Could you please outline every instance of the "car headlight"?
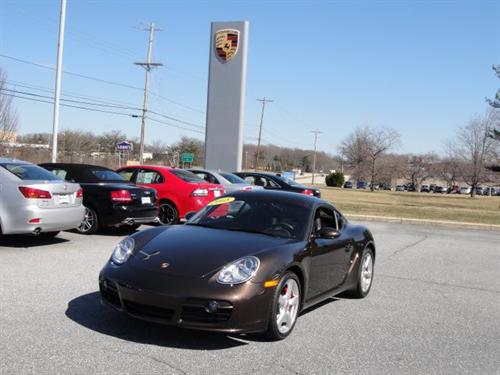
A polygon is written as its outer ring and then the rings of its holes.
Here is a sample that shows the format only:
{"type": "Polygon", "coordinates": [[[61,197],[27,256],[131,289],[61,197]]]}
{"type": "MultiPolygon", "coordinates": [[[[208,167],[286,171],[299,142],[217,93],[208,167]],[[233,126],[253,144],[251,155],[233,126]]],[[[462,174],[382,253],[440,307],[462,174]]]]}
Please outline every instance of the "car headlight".
{"type": "Polygon", "coordinates": [[[127,237],[118,243],[114,249],[112,254],[111,259],[115,264],[122,264],[126,262],[129,258],[133,251],[135,246],[135,240],[131,237],[127,237]]]}
{"type": "Polygon", "coordinates": [[[243,283],[247,281],[253,277],[256,273],[260,265],[260,261],[257,257],[253,256],[248,256],[239,259],[223,267],[223,268],[219,273],[217,277],[217,282],[224,284],[238,284],[243,283]]]}

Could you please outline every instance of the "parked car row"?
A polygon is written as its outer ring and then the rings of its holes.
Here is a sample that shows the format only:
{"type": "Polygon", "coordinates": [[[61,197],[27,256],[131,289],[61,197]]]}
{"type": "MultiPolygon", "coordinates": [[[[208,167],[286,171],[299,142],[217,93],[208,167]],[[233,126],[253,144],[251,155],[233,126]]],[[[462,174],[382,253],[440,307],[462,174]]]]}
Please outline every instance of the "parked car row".
{"type": "Polygon", "coordinates": [[[74,229],[82,234],[93,234],[106,227],[127,227],[133,230],[144,223],[175,224],[185,219],[188,212],[198,212],[210,202],[228,192],[270,189],[288,191],[319,197],[320,193],[319,189],[304,186],[294,181],[275,174],[250,172],[232,173],[199,169],[186,170],[161,166],[127,166],[114,171],[105,167],[83,164],[59,163],[45,163],[37,165],[17,160],[4,158],[0,160],[0,234],[31,233],[37,235],[54,236],[63,230],[74,229]]]}

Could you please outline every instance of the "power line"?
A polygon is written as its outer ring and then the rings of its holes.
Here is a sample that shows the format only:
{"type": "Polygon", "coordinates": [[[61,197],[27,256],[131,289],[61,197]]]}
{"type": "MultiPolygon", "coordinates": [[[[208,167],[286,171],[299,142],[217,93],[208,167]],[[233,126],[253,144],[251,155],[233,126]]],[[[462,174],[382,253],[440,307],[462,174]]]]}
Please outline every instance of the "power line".
{"type": "MultiPolygon", "coordinates": [[[[61,98],[62,101],[71,102],[81,104],[104,107],[122,109],[142,111],[142,108],[136,107],[112,104],[104,102],[92,101],[73,100],[69,99],[61,98]]],[[[205,126],[191,122],[168,115],[164,114],[154,111],[148,110],[148,112],[165,118],[174,121],[200,129],[205,129],[205,126]]],[[[37,94],[30,92],[11,89],[3,88],[4,91],[6,91],[45,98],[52,98],[49,96],[37,94]]],[[[53,94],[53,90],[41,90],[35,88],[35,90],[45,91],[53,94]]],[[[81,97],[87,99],[92,100],[92,98],[88,97],[81,97]]],[[[30,86],[28,85],[21,85],[24,86],[30,86]]],[[[13,85],[8,82],[11,86],[13,85]]]]}
{"type": "MultiPolygon", "coordinates": [[[[122,83],[103,79],[91,76],[73,72],[62,70],[63,74],[65,74],[106,84],[138,91],[142,91],[145,89],[140,87],[122,83]]],[[[34,62],[3,54],[0,54],[0,57],[21,63],[38,67],[40,68],[54,71],[56,69],[50,66],[34,62]]],[[[190,110],[198,113],[205,114],[205,112],[201,110],[197,109],[181,103],[149,90],[148,93],[168,102],[178,106],[182,108],[190,110]]]]}

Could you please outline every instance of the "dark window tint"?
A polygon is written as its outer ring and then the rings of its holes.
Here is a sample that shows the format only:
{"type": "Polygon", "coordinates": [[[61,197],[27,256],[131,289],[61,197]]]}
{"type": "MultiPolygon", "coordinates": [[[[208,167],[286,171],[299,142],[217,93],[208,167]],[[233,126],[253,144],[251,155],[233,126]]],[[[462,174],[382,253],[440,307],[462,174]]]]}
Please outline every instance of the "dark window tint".
{"type": "Polygon", "coordinates": [[[249,199],[237,199],[230,197],[222,198],[220,205],[217,200],[208,205],[187,222],[191,225],[198,225],[219,229],[266,234],[271,236],[288,238],[303,239],[307,228],[308,209],[302,206],[286,202],[268,201],[249,199]]]}
{"type": "Polygon", "coordinates": [[[90,171],[98,180],[103,181],[124,181],[124,179],[119,174],[115,172],[110,170],[100,169],[94,169],[90,171]]]}
{"type": "Polygon", "coordinates": [[[248,182],[238,176],[235,175],[231,173],[227,173],[223,172],[225,173],[220,173],[223,177],[233,184],[247,184],[248,182]]]}
{"type": "Polygon", "coordinates": [[[191,172],[179,169],[171,169],[170,171],[172,174],[186,182],[195,182],[199,183],[205,181],[193,173],[191,172]]]}
{"type": "Polygon", "coordinates": [[[49,171],[45,169],[35,165],[27,164],[2,164],[2,167],[15,175],[22,180],[41,180],[43,181],[48,180],[53,181],[57,181],[61,180],[61,179],[49,171]]]}

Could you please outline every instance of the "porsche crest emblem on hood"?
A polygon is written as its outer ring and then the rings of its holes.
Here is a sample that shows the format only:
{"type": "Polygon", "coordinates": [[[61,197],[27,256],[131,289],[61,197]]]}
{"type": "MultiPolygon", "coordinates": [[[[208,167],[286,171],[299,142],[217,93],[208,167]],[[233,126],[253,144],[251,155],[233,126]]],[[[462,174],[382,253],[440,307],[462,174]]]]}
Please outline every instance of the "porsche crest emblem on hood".
{"type": "Polygon", "coordinates": [[[224,29],[216,32],[215,35],[215,44],[216,52],[218,56],[222,62],[227,62],[234,58],[238,52],[239,42],[239,37],[240,31],[233,29],[224,29]]]}

